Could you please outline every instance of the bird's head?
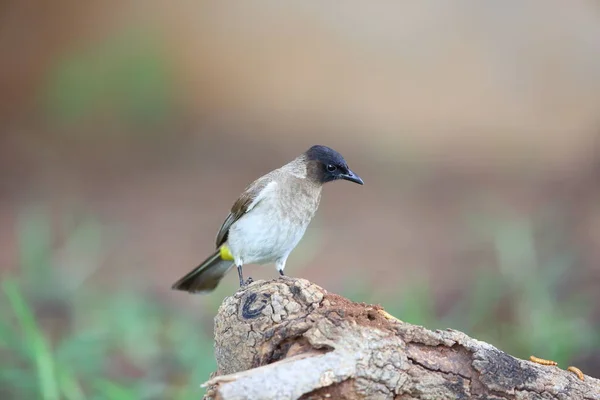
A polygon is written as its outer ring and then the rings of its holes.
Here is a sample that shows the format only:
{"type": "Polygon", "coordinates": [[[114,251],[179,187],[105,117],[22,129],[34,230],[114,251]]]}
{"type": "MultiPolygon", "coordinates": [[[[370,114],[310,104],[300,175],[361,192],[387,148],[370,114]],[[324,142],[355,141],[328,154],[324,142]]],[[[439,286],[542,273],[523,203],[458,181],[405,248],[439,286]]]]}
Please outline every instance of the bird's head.
{"type": "Polygon", "coordinates": [[[340,153],[328,147],[320,145],[316,145],[305,151],[306,159],[310,166],[309,173],[315,179],[321,183],[342,179],[363,185],[363,180],[349,168],[346,162],[340,153]]]}

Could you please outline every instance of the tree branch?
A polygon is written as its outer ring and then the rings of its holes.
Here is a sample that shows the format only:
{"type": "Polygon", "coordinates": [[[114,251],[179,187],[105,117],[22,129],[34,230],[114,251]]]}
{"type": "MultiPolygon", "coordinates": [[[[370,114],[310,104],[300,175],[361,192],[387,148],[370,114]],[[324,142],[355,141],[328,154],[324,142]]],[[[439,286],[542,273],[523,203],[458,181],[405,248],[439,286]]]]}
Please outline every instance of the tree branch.
{"type": "Polygon", "coordinates": [[[272,281],[257,281],[224,300],[215,319],[215,353],[218,369],[205,385],[208,389],[205,399],[223,400],[260,399],[455,399],[571,399],[600,400],[600,380],[585,376],[584,382],[571,372],[552,366],[544,366],[510,356],[489,344],[471,338],[455,330],[433,331],[403,322],[386,313],[380,306],[355,303],[302,279],[282,278],[272,281]]]}

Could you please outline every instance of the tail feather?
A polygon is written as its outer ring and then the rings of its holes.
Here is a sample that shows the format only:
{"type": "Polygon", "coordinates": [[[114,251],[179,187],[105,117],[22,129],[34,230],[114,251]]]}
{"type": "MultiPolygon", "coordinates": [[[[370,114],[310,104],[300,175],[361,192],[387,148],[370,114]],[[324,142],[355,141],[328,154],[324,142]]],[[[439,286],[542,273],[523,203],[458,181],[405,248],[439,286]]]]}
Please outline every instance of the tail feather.
{"type": "Polygon", "coordinates": [[[186,291],[191,293],[198,292],[208,292],[214,290],[225,274],[233,267],[234,263],[229,260],[223,260],[219,250],[218,250],[197,267],[184,276],[172,285],[172,289],[186,291]]]}

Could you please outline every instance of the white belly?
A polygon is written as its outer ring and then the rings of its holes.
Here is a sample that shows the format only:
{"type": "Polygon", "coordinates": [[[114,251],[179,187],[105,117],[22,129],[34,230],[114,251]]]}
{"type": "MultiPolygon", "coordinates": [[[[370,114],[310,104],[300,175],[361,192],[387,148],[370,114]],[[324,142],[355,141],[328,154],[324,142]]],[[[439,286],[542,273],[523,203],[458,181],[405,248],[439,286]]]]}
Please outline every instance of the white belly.
{"type": "Polygon", "coordinates": [[[249,213],[243,216],[231,226],[228,237],[228,244],[236,263],[245,264],[261,264],[272,263],[282,258],[286,258],[297,245],[303,236],[310,221],[310,218],[300,221],[296,218],[292,224],[288,218],[276,212],[276,207],[272,207],[268,202],[262,202],[249,213]]]}

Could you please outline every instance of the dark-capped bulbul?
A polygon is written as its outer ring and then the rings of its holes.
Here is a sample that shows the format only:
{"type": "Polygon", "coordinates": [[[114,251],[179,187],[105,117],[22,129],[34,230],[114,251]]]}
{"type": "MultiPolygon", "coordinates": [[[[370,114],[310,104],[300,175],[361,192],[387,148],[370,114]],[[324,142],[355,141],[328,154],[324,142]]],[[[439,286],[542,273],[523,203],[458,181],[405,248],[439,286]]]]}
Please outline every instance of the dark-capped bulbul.
{"type": "Polygon", "coordinates": [[[242,267],[247,264],[265,264],[274,263],[279,272],[283,277],[287,258],[300,241],[319,206],[323,184],[337,180],[345,180],[363,185],[363,180],[349,168],[341,154],[327,146],[315,145],[289,163],[262,176],[248,186],[233,205],[230,212],[218,232],[216,239],[216,251],[200,265],[172,285],[173,289],[191,292],[208,292],[213,290],[228,271],[235,265],[238,271],[240,286],[247,284],[243,278],[242,267]]]}

